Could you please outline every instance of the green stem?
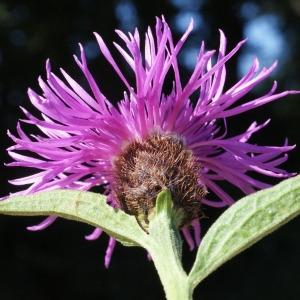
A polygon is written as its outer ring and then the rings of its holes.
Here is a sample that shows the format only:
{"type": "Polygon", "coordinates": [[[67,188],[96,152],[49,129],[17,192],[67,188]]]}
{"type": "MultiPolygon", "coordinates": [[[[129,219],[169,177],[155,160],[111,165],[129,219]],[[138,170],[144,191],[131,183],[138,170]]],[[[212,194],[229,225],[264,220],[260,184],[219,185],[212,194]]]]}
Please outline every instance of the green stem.
{"type": "Polygon", "coordinates": [[[149,235],[149,239],[146,248],[150,253],[161,280],[168,300],[192,300],[192,291],[189,284],[187,275],[182,267],[181,259],[182,243],[180,235],[174,223],[174,215],[171,208],[172,203],[171,196],[169,191],[164,191],[157,197],[156,210],[156,216],[153,221],[150,222],[149,235]]]}
{"type": "MultiPolygon", "coordinates": [[[[169,300],[188,300],[192,299],[190,290],[188,284],[187,276],[181,265],[181,263],[178,257],[172,248],[170,241],[170,236],[167,234],[165,234],[165,243],[158,245],[151,245],[151,249],[149,249],[152,258],[165,291],[166,297],[169,300]]],[[[166,233],[169,233],[169,231],[165,230],[166,233]]]]}

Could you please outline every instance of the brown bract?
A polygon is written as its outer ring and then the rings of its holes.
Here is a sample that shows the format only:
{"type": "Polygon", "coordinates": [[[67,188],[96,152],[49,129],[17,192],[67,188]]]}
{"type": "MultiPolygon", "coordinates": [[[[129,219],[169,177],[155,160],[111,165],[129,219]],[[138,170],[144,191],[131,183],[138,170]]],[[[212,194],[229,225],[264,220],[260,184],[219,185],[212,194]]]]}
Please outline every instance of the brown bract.
{"type": "Polygon", "coordinates": [[[181,218],[178,223],[178,227],[182,228],[190,225],[193,220],[202,216],[201,205],[201,200],[205,195],[205,190],[203,185],[199,185],[201,173],[200,174],[201,166],[194,156],[191,150],[186,149],[182,138],[173,134],[153,134],[141,141],[135,141],[128,145],[114,161],[114,166],[116,173],[116,179],[113,188],[113,195],[117,200],[120,208],[130,215],[134,215],[142,228],[147,231],[149,225],[149,221],[155,216],[155,203],[157,195],[163,190],[167,189],[171,192],[174,211],[181,211],[181,218]]]}

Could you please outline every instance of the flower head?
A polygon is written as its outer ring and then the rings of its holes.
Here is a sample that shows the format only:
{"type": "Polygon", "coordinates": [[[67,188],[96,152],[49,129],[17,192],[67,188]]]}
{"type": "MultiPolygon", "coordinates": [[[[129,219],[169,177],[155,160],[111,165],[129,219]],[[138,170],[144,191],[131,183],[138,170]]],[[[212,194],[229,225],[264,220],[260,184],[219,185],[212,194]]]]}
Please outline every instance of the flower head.
{"type": "MultiPolygon", "coordinates": [[[[193,21],[178,43],[174,45],[169,25],[163,20],[157,19],[155,34],[150,28],[146,31],[144,56],[141,51],[139,34],[137,30],[128,36],[117,30],[117,34],[126,43],[127,51],[117,44],[114,44],[135,74],[136,86],[131,87],[101,37],[95,33],[101,51],[128,89],[116,108],[105,98],[88,69],[84,51],[80,44],[81,61],[75,55],[75,60],[85,76],[92,91],[91,96],[62,69],[63,75],[67,84],[51,72],[50,61],[46,63],[47,83],[39,77],[39,83],[43,93],[42,97],[29,88],[28,94],[32,103],[42,114],[42,118],[38,119],[22,108],[27,118],[24,122],[36,125],[44,135],[29,137],[17,126],[19,137],[8,134],[16,144],[8,150],[14,161],[8,166],[22,166],[40,169],[35,175],[10,181],[16,185],[31,185],[25,190],[18,193],[23,195],[47,190],[64,189],[88,190],[95,186],[104,185],[109,204],[135,216],[145,231],[153,213],[153,202],[159,192],[165,187],[171,190],[175,208],[183,210],[183,217],[179,225],[192,250],[194,243],[187,226],[193,226],[196,244],[200,244],[200,229],[199,220],[201,204],[217,207],[232,205],[235,201],[216,182],[224,180],[239,188],[246,195],[270,185],[254,179],[246,172],[253,171],[269,176],[283,178],[292,175],[277,167],[288,158],[285,152],[292,150],[291,146],[274,147],[253,145],[247,142],[251,135],[267,125],[268,121],[261,125],[251,124],[247,131],[237,136],[227,138],[226,118],[252,109],[297,91],[287,91],[275,95],[276,83],[266,95],[239,106],[234,104],[266,77],[276,68],[276,61],[269,69],[263,68],[259,73],[259,64],[256,58],[247,74],[229,90],[223,91],[226,75],[225,63],[236,53],[245,41],[241,42],[226,55],[226,38],[221,31],[220,46],[216,63],[212,64],[213,51],[206,52],[202,43],[194,70],[186,86],[181,84],[177,55],[192,29],[193,21]],[[170,71],[174,76],[173,88],[165,95],[162,90],[166,76],[170,71]],[[28,150],[39,155],[40,158],[33,158],[14,151],[28,150]],[[194,107],[188,98],[196,91],[200,95],[194,107]],[[216,118],[223,120],[225,132],[220,133],[220,128],[215,122],[216,118]],[[211,199],[207,191],[212,191],[219,199],[211,199]]],[[[28,229],[37,230],[45,228],[56,219],[53,215],[41,223],[28,229]]],[[[107,267],[116,241],[111,237],[105,261],[107,267]]],[[[98,227],[87,239],[95,239],[102,233],[98,227]]]]}

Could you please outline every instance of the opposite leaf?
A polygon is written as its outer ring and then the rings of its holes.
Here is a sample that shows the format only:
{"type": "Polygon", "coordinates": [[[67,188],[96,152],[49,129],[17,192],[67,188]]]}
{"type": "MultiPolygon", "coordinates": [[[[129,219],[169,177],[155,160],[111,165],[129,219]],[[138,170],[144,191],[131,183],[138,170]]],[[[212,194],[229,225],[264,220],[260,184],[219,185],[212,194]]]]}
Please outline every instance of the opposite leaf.
{"type": "Polygon", "coordinates": [[[300,213],[300,175],[286,180],[272,188],[267,189],[248,196],[242,199],[224,212],[221,216],[210,228],[203,240],[198,250],[196,261],[189,275],[189,282],[194,289],[197,284],[221,265],[231,258],[290,220],[300,213]]]}
{"type": "Polygon", "coordinates": [[[12,197],[0,202],[0,213],[10,215],[19,215],[26,216],[43,215],[47,216],[52,215],[82,222],[98,227],[122,243],[127,246],[135,246],[144,245],[146,234],[137,223],[135,217],[127,215],[123,211],[113,208],[106,203],[106,197],[95,193],[71,190],[56,190],[29,195],[12,197]]]}

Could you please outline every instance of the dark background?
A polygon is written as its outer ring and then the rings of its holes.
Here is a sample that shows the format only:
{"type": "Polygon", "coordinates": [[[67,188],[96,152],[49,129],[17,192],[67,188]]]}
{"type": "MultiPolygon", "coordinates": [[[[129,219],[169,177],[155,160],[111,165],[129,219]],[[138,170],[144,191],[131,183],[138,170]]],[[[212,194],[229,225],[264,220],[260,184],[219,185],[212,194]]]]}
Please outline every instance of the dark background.
{"type": "MultiPolygon", "coordinates": [[[[159,0],[145,1],[47,0],[43,1],[29,0],[0,0],[0,107],[1,159],[2,163],[11,161],[5,149],[13,144],[6,134],[7,128],[14,134],[18,118],[24,118],[19,106],[24,106],[37,116],[39,115],[30,104],[26,93],[28,86],[40,93],[37,81],[39,75],[45,76],[44,66],[47,58],[51,58],[52,69],[57,75],[61,66],[75,79],[84,85],[81,73],[71,56],[78,53],[78,41],[84,45],[89,63],[89,67],[106,97],[115,103],[121,99],[124,86],[99,51],[92,32],[98,31],[115,54],[111,42],[120,41],[114,31],[115,27],[129,32],[138,26],[143,42],[143,33],[148,26],[155,27],[155,16],[164,15],[172,28],[176,42],[182,33],[182,26],[187,26],[191,15],[195,20],[195,29],[179,57],[183,80],[188,80],[192,63],[201,41],[205,40],[207,49],[218,49],[219,39],[218,27],[224,31],[228,40],[228,52],[247,35],[250,39],[240,52],[228,62],[226,88],[231,87],[242,75],[249,66],[249,59],[255,52],[262,65],[269,67],[275,59],[279,58],[279,66],[270,79],[266,80],[243,100],[250,100],[267,91],[275,78],[279,83],[278,91],[289,89],[300,89],[300,38],[300,4],[298,0],[257,1],[159,0]]],[[[83,237],[94,230],[88,225],[60,219],[42,232],[27,232],[26,227],[40,222],[42,218],[0,216],[0,299],[164,299],[164,293],[152,262],[148,262],[145,250],[136,248],[127,248],[117,243],[109,269],[104,268],[104,256],[108,240],[106,233],[94,242],[86,241],[83,237]]],[[[300,291],[300,221],[299,217],[225,264],[203,281],[194,293],[194,299],[299,299],[300,291]]],[[[229,136],[243,132],[255,120],[260,123],[271,117],[271,124],[251,138],[251,142],[261,145],[282,145],[287,136],[291,145],[299,143],[300,96],[296,95],[288,97],[228,120],[229,136]]],[[[7,169],[1,163],[1,197],[17,189],[6,181],[25,176],[29,170],[13,168],[7,169]]],[[[291,172],[300,172],[299,161],[300,149],[296,148],[290,155],[289,161],[282,166],[291,172]]],[[[184,241],[183,266],[189,271],[197,251],[190,252],[184,241]]],[[[205,212],[209,218],[203,220],[204,233],[222,211],[208,208],[205,212]]],[[[24,126],[26,133],[35,131],[29,126],[24,126]]],[[[126,72],[126,68],[122,59],[117,60],[126,72]]],[[[235,194],[234,199],[240,198],[240,194],[235,194]]],[[[279,182],[267,179],[271,184],[279,182]]]]}

